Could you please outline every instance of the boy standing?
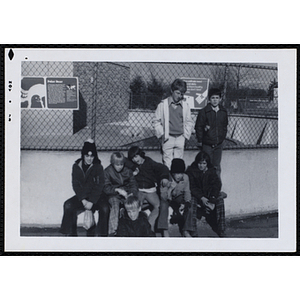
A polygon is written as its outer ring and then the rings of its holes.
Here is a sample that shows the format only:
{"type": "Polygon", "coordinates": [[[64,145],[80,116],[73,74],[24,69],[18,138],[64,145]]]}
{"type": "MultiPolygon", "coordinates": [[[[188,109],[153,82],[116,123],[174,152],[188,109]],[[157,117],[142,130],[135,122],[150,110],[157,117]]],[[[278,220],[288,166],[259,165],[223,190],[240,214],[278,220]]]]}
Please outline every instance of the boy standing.
{"type": "Polygon", "coordinates": [[[155,116],[152,122],[155,132],[156,137],[161,140],[163,156],[163,163],[170,169],[172,158],[183,158],[185,139],[189,140],[193,129],[194,123],[191,117],[190,107],[183,97],[187,89],[186,82],[180,79],[176,79],[171,86],[171,96],[161,101],[156,109],[155,116]]]}
{"type": "Polygon", "coordinates": [[[117,232],[116,236],[121,237],[154,237],[155,235],[151,229],[151,225],[148,221],[147,214],[141,211],[141,203],[137,197],[130,195],[126,200],[124,204],[125,210],[119,221],[117,232]]]}
{"type": "Polygon", "coordinates": [[[221,100],[221,92],[218,88],[210,89],[208,94],[210,102],[204,108],[199,111],[197,118],[195,127],[198,143],[198,147],[208,154],[210,157],[212,165],[216,168],[216,171],[219,177],[221,172],[221,160],[223,147],[223,143],[226,137],[227,132],[228,118],[227,112],[225,108],[220,104],[221,100]]]}
{"type": "Polygon", "coordinates": [[[111,207],[109,219],[108,234],[110,236],[115,236],[118,225],[119,217],[119,210],[120,204],[124,202],[128,195],[132,193],[137,197],[138,191],[138,187],[133,174],[132,170],[128,168],[124,165],[125,158],[123,154],[119,152],[114,152],[111,156],[111,164],[105,169],[104,174],[105,180],[103,189],[105,194],[108,195],[108,201],[111,207]]]}

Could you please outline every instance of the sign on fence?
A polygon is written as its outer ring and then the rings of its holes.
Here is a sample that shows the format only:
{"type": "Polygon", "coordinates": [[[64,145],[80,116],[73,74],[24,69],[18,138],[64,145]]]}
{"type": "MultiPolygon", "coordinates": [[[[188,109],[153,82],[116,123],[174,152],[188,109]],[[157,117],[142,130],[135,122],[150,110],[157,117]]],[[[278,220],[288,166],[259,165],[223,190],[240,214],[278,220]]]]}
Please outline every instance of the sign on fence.
{"type": "Polygon", "coordinates": [[[190,107],[190,108],[197,109],[201,109],[205,107],[207,103],[208,99],[208,95],[209,79],[205,78],[188,78],[184,77],[186,78],[180,78],[183,80],[187,83],[187,92],[186,92],[184,97],[188,103],[190,107]]]}
{"type": "Polygon", "coordinates": [[[21,80],[21,108],[28,108],[51,109],[68,109],[79,110],[78,77],[23,77],[21,80]]]}

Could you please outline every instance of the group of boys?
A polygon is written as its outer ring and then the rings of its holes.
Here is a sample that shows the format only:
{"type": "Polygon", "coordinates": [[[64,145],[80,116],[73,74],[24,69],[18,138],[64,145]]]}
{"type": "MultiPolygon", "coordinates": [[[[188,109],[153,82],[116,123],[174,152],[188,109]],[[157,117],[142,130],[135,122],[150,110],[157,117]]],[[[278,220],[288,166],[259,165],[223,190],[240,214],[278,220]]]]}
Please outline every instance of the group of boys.
{"type": "MultiPolygon", "coordinates": [[[[111,156],[110,164],[104,171],[100,163],[101,174],[88,180],[92,167],[99,162],[95,145],[92,141],[86,142],[82,150],[82,157],[73,166],[72,178],[73,188],[76,195],[64,203],[64,214],[60,232],[67,235],[76,235],[77,212],[88,209],[94,211],[99,210],[100,236],[155,236],[155,232],[159,231],[165,237],[169,236],[168,228],[169,216],[169,205],[173,210],[170,222],[178,224],[181,235],[187,237],[196,236],[197,232],[196,222],[197,208],[203,208],[208,215],[207,219],[213,215],[221,227],[213,229],[220,236],[224,236],[224,205],[218,197],[221,186],[220,174],[221,170],[220,166],[222,150],[227,131],[228,118],[226,110],[220,105],[221,93],[220,89],[210,89],[209,94],[209,103],[205,108],[200,110],[195,125],[192,119],[189,106],[183,97],[187,89],[186,82],[177,78],[171,85],[171,96],[161,101],[156,110],[154,118],[152,122],[156,137],[161,141],[163,163],[157,163],[149,157],[138,147],[134,146],[129,149],[127,158],[120,152],[114,152],[111,156]],[[183,157],[185,141],[189,139],[195,128],[199,149],[208,155],[201,159],[206,163],[207,167],[198,174],[200,167],[200,161],[195,160],[196,170],[196,189],[191,189],[189,177],[195,173],[186,174],[186,169],[183,157]],[[218,193],[210,198],[211,188],[208,195],[201,195],[198,202],[199,190],[198,185],[203,185],[206,179],[204,175],[211,163],[217,175],[210,179],[214,183],[208,183],[217,187],[218,193]],[[89,201],[95,193],[95,185],[97,192],[102,191],[100,198],[108,201],[89,201]],[[144,213],[145,205],[151,206],[149,215],[144,213]],[[80,168],[83,173],[78,175],[80,168]]],[[[89,231],[93,233],[94,227],[89,231]]]]}

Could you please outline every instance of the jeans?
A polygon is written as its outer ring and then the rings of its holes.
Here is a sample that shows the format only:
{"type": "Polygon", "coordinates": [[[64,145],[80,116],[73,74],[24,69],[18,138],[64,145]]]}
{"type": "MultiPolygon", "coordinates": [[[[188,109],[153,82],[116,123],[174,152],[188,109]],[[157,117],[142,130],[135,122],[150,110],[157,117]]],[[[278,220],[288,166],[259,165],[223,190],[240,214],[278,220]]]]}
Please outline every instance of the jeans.
{"type": "Polygon", "coordinates": [[[179,158],[183,159],[185,140],[185,136],[181,135],[177,137],[171,136],[169,136],[169,139],[165,142],[164,142],[162,146],[163,156],[163,163],[170,169],[173,158],[179,158]]]}
{"type": "Polygon", "coordinates": [[[123,203],[124,203],[125,198],[121,197],[123,196],[117,195],[119,196],[111,196],[108,201],[110,205],[111,208],[110,211],[109,219],[108,232],[109,235],[115,235],[117,231],[119,220],[120,204],[123,203]]]}
{"type": "MultiPolygon", "coordinates": [[[[81,201],[80,202],[76,195],[72,197],[65,202],[63,207],[64,211],[60,232],[67,235],[73,236],[77,236],[77,217],[80,213],[85,211],[84,207],[81,201]]],[[[109,207],[108,203],[106,199],[101,197],[103,199],[99,199],[97,203],[93,205],[92,210],[94,213],[97,209],[99,213],[99,220],[97,226],[96,225],[87,230],[87,236],[95,236],[96,234],[99,236],[107,236],[108,232],[108,225],[109,207]]]]}
{"type": "MultiPolygon", "coordinates": [[[[216,232],[221,237],[224,233],[226,228],[225,217],[225,213],[224,198],[222,197],[218,197],[215,204],[215,208],[209,213],[206,212],[205,207],[197,207],[197,211],[196,213],[199,220],[204,216],[205,217],[207,222],[210,226],[214,232],[216,232]]],[[[196,199],[193,200],[197,201],[196,199]]]]}
{"type": "Polygon", "coordinates": [[[155,229],[155,222],[159,215],[160,201],[160,200],[156,192],[150,193],[143,192],[139,191],[138,196],[138,197],[141,204],[142,206],[145,200],[151,205],[151,212],[148,218],[148,222],[149,222],[151,226],[151,229],[154,233],[155,229]]]}
{"type": "Polygon", "coordinates": [[[170,202],[163,199],[161,202],[161,208],[160,218],[158,224],[158,228],[166,230],[168,229],[168,217],[169,205],[173,209],[173,213],[171,219],[175,220],[179,227],[181,234],[185,231],[193,232],[197,230],[196,209],[196,202],[192,199],[190,208],[185,208],[183,214],[180,213],[179,210],[181,204],[184,203],[184,199],[183,195],[179,195],[178,197],[174,197],[170,202]]]}
{"type": "Polygon", "coordinates": [[[221,162],[223,146],[223,143],[221,143],[221,144],[214,147],[211,147],[213,146],[203,144],[203,148],[202,146],[203,151],[207,153],[210,157],[212,165],[216,168],[216,172],[220,179],[221,169],[221,162]]]}

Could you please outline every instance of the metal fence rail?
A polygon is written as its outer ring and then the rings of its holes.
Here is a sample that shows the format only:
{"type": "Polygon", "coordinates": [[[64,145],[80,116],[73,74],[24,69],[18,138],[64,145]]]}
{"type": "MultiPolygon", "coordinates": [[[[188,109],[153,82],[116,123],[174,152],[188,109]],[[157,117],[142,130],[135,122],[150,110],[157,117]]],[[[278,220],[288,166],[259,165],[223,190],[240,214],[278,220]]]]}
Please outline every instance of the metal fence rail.
{"type": "MultiPolygon", "coordinates": [[[[79,83],[79,110],[21,109],[21,149],[62,150],[80,150],[85,139],[90,137],[94,139],[99,150],[125,150],[132,145],[139,145],[145,149],[159,149],[159,144],[152,129],[151,124],[155,108],[159,102],[170,94],[170,85],[174,79],[182,77],[192,77],[209,78],[211,87],[219,87],[223,92],[223,104],[229,112],[228,132],[224,149],[278,147],[278,109],[275,93],[278,86],[276,67],[240,64],[214,63],[144,63],[82,62],[33,62],[23,61],[22,66],[22,76],[45,76],[78,77],[79,83]]],[[[191,138],[186,144],[186,149],[196,149],[196,139],[194,133],[191,138]]],[[[192,118],[196,119],[198,111],[192,110],[192,118]]]]}

